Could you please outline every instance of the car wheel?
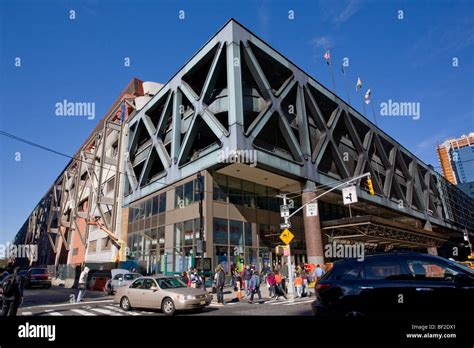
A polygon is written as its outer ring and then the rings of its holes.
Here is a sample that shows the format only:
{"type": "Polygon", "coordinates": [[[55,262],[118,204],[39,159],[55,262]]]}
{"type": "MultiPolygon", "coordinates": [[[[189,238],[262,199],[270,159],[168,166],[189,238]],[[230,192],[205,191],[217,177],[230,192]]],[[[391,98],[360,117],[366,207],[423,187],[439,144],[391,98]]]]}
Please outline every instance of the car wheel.
{"type": "Polygon", "coordinates": [[[129,311],[131,308],[130,299],[129,301],[128,297],[125,296],[121,298],[120,305],[121,308],[126,311],[129,311]]]}
{"type": "Polygon", "coordinates": [[[162,303],[162,310],[165,315],[173,315],[175,312],[175,306],[173,300],[170,298],[165,298],[162,303]]]}

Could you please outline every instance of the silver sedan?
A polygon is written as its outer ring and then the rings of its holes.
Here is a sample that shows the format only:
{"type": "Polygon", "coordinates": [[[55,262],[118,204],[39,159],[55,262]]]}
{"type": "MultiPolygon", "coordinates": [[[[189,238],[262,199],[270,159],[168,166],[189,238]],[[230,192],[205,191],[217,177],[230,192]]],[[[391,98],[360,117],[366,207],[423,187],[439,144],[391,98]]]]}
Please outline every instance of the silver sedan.
{"type": "Polygon", "coordinates": [[[133,307],[140,308],[161,309],[164,314],[168,315],[172,315],[178,310],[202,309],[209,305],[212,299],[212,295],[207,294],[203,289],[190,288],[177,277],[167,276],[158,276],[156,277],[141,277],[137,279],[131,284],[117,289],[114,298],[114,303],[119,303],[121,308],[126,311],[130,310],[133,307]]]}

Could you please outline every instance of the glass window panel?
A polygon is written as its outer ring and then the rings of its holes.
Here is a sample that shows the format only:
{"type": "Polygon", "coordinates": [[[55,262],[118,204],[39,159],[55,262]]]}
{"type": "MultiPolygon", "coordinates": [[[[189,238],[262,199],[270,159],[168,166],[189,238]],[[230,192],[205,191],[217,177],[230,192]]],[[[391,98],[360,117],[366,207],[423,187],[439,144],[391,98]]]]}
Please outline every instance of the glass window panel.
{"type": "Polygon", "coordinates": [[[257,201],[257,208],[261,209],[268,210],[268,200],[266,187],[261,185],[256,184],[255,186],[255,190],[257,201]]]}
{"type": "Polygon", "coordinates": [[[145,217],[150,217],[152,214],[152,201],[153,200],[149,199],[145,201],[145,217]]]}
{"type": "Polygon", "coordinates": [[[180,248],[182,244],[182,223],[178,223],[176,224],[175,225],[175,230],[174,243],[174,247],[176,248],[180,248]]]}
{"type": "Polygon", "coordinates": [[[184,245],[186,246],[193,245],[193,220],[189,220],[184,222],[184,245]]]}
{"type": "Polygon", "coordinates": [[[150,249],[154,250],[155,249],[157,248],[158,242],[158,232],[157,228],[155,228],[150,231],[151,244],[150,249]]]}
{"type": "Polygon", "coordinates": [[[214,244],[223,244],[227,245],[228,243],[228,231],[227,220],[218,218],[214,218],[214,222],[213,239],[214,244]]]}
{"type": "Polygon", "coordinates": [[[257,249],[255,248],[245,248],[245,264],[249,264],[255,267],[258,265],[258,258],[257,249]]]}
{"type": "Polygon", "coordinates": [[[196,240],[200,238],[199,232],[200,230],[200,219],[198,218],[194,220],[194,224],[195,238],[194,236],[195,240],[196,240]]]}
{"type": "Polygon", "coordinates": [[[213,177],[213,199],[219,201],[226,201],[228,189],[227,188],[227,176],[217,173],[215,173],[213,177]]]}
{"type": "Polygon", "coordinates": [[[269,204],[269,210],[276,212],[280,212],[280,206],[281,202],[280,198],[275,197],[278,193],[278,191],[272,188],[267,188],[267,192],[269,204]]]}
{"type": "Polygon", "coordinates": [[[159,196],[155,196],[154,198],[153,196],[152,209],[152,215],[154,215],[158,213],[159,203],[159,196]]]}
{"type": "Polygon", "coordinates": [[[162,250],[165,246],[165,228],[166,227],[162,226],[158,228],[158,233],[157,237],[160,250],[161,248],[162,250]]]}
{"type": "Polygon", "coordinates": [[[255,187],[254,183],[244,180],[242,180],[242,189],[243,205],[249,207],[255,207],[255,194],[254,196],[255,191],[255,187]]]}
{"type": "Polygon", "coordinates": [[[193,203],[193,199],[194,181],[190,181],[184,185],[184,204],[187,205],[193,203]]]}
{"type": "Polygon", "coordinates": [[[259,247],[271,247],[271,238],[273,237],[269,236],[274,233],[271,230],[269,225],[263,224],[259,224],[258,236],[259,242],[259,247]]]}
{"type": "Polygon", "coordinates": [[[239,246],[243,246],[244,244],[243,223],[240,221],[229,220],[229,224],[230,244],[233,245],[239,246]]]}
{"type": "Polygon", "coordinates": [[[175,208],[179,208],[183,206],[184,206],[184,199],[183,190],[183,186],[177,186],[175,190],[175,208]]]}
{"type": "Polygon", "coordinates": [[[166,192],[159,195],[159,208],[158,212],[161,213],[165,212],[166,210],[166,192]]]}
{"type": "Polygon", "coordinates": [[[251,223],[245,222],[244,221],[245,237],[245,245],[248,246],[252,246],[252,232],[251,223]]]}
{"type": "Polygon", "coordinates": [[[243,205],[242,198],[242,186],[241,179],[236,178],[232,177],[228,177],[228,188],[229,202],[233,204],[239,205],[243,205]]]}

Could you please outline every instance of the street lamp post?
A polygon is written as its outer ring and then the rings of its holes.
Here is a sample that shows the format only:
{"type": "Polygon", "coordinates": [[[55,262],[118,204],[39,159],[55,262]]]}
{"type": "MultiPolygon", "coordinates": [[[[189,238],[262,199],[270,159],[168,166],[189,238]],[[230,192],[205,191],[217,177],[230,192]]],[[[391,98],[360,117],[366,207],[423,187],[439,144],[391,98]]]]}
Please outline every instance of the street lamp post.
{"type": "Polygon", "coordinates": [[[203,223],[203,177],[199,171],[197,174],[197,183],[196,192],[199,196],[199,217],[200,215],[199,224],[199,236],[201,251],[201,270],[203,278],[203,286],[205,289],[205,285],[204,262],[204,246],[203,223]]]}

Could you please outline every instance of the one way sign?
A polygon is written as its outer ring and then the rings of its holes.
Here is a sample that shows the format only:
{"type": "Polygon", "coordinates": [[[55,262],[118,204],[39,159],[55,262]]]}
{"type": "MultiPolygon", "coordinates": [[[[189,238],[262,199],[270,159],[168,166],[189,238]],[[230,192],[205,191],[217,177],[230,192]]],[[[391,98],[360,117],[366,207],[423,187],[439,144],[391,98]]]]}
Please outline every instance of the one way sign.
{"type": "Polygon", "coordinates": [[[358,202],[357,194],[355,186],[348,186],[350,187],[343,188],[342,192],[344,205],[350,204],[358,202]]]}

